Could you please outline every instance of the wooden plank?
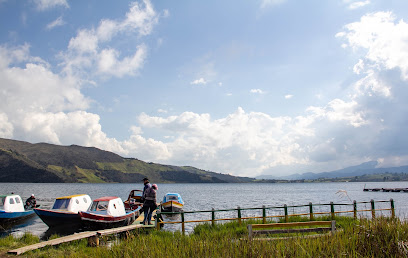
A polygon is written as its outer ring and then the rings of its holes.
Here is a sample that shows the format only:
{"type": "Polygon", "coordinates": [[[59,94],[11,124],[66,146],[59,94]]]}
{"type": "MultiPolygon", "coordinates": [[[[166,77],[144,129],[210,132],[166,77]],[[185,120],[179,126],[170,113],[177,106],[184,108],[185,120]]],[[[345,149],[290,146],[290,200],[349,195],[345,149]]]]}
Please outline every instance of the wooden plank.
{"type": "MultiPolygon", "coordinates": [[[[51,246],[73,241],[81,239],[100,236],[118,233],[133,230],[137,228],[154,228],[154,225],[143,225],[139,223],[135,222],[134,224],[127,226],[122,227],[103,230],[95,231],[89,231],[78,233],[71,235],[51,240],[45,241],[35,244],[8,251],[8,253],[17,255],[33,250],[41,248],[47,246],[51,246]]],[[[143,216],[142,219],[143,221],[143,216]]]]}
{"type": "Polygon", "coordinates": [[[332,221],[311,221],[309,222],[298,222],[280,223],[262,224],[252,224],[252,227],[255,228],[267,228],[286,227],[292,227],[311,226],[331,226],[332,221]]]}
{"type": "MultiPolygon", "coordinates": [[[[144,219],[144,214],[143,211],[135,221],[139,223],[142,223],[144,219]]],[[[154,216],[155,214],[156,216],[157,209],[153,211],[151,221],[153,222],[155,221],[154,216]]]]}
{"type": "Polygon", "coordinates": [[[253,235],[266,234],[270,234],[289,233],[301,233],[320,232],[329,231],[332,229],[327,227],[325,228],[319,227],[321,228],[304,228],[286,229],[268,230],[261,230],[253,231],[253,235]]]}
{"type": "Polygon", "coordinates": [[[28,251],[29,251],[41,248],[47,246],[51,246],[73,241],[81,239],[90,237],[95,236],[97,232],[95,231],[86,231],[88,232],[83,232],[59,238],[41,242],[36,244],[31,245],[8,251],[9,254],[14,254],[19,255],[28,251]]]}
{"type": "MultiPolygon", "coordinates": [[[[265,238],[254,238],[251,240],[262,241],[268,241],[285,240],[302,238],[317,238],[326,236],[330,236],[331,234],[331,232],[327,232],[329,233],[319,234],[308,235],[294,236],[283,237],[265,238]]],[[[240,240],[244,240],[246,239],[242,239],[240,240]]]]}
{"type": "Polygon", "coordinates": [[[132,225],[121,227],[108,229],[97,231],[97,235],[100,236],[114,234],[120,233],[122,232],[134,230],[138,228],[152,228],[155,226],[153,225],[148,225],[136,224],[132,224],[132,225]]]}

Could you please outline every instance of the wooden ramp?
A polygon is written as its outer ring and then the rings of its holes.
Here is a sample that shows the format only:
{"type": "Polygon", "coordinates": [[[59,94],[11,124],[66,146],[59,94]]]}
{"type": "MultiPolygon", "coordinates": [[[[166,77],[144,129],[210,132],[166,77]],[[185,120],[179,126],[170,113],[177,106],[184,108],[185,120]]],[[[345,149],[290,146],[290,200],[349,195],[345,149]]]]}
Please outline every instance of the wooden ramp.
{"type": "Polygon", "coordinates": [[[99,237],[102,236],[120,233],[134,230],[138,228],[154,228],[154,225],[143,225],[138,222],[136,222],[131,225],[122,227],[108,229],[95,231],[89,231],[78,233],[71,235],[51,240],[45,241],[35,244],[8,251],[9,254],[19,255],[29,251],[35,250],[47,246],[52,246],[73,241],[82,239],[87,238],[89,239],[91,244],[96,246],[99,245],[99,237]]]}
{"type": "Polygon", "coordinates": [[[85,238],[88,238],[96,235],[97,232],[93,231],[89,231],[91,232],[83,232],[51,240],[45,241],[35,244],[27,246],[12,250],[8,251],[9,254],[12,254],[19,255],[26,252],[37,249],[47,246],[51,246],[56,245],[67,242],[69,242],[85,238]]]}

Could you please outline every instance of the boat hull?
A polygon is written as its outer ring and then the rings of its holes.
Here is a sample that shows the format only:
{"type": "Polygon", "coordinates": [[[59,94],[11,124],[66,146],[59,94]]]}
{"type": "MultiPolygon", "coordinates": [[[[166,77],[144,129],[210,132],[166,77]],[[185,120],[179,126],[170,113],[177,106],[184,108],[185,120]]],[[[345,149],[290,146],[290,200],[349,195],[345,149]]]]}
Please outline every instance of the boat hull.
{"type": "Polygon", "coordinates": [[[80,217],[85,228],[94,230],[112,228],[130,225],[134,222],[139,215],[139,210],[134,210],[129,212],[122,216],[116,216],[104,215],[88,212],[79,212],[80,217]]]}
{"type": "Polygon", "coordinates": [[[9,224],[14,224],[22,221],[27,219],[31,217],[35,214],[33,210],[29,210],[21,212],[7,212],[0,210],[0,225],[4,226],[3,227],[8,225],[9,224]]]}
{"type": "Polygon", "coordinates": [[[161,206],[161,210],[164,212],[178,212],[182,210],[183,208],[183,204],[180,203],[175,201],[167,201],[169,202],[162,203],[161,206]]]}
{"type": "Polygon", "coordinates": [[[40,217],[42,221],[50,227],[73,227],[78,228],[82,226],[82,222],[78,213],[60,211],[56,211],[43,209],[34,209],[35,213],[40,217]]]}

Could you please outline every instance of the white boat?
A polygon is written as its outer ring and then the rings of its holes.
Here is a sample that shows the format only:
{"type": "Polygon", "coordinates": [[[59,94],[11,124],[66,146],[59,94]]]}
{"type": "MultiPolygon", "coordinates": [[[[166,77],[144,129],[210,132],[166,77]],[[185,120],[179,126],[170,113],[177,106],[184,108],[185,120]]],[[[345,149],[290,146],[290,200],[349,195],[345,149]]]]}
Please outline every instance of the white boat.
{"type": "Polygon", "coordinates": [[[78,212],[82,211],[86,211],[91,205],[92,201],[89,195],[83,194],[79,194],[77,195],[73,195],[61,197],[57,197],[51,209],[43,209],[35,208],[34,210],[36,213],[43,221],[46,224],[50,227],[79,227],[82,225],[80,217],[78,212]]]}
{"type": "Polygon", "coordinates": [[[0,195],[0,224],[3,228],[9,225],[25,219],[33,215],[34,215],[34,211],[30,208],[25,210],[22,198],[18,195],[11,194],[7,195],[0,195]]]}
{"type": "Polygon", "coordinates": [[[79,212],[82,221],[85,228],[94,229],[94,230],[98,229],[111,228],[130,225],[134,222],[139,215],[140,205],[135,209],[126,210],[124,203],[120,197],[112,196],[106,196],[94,200],[91,207],[87,211],[83,211],[79,212]]]}

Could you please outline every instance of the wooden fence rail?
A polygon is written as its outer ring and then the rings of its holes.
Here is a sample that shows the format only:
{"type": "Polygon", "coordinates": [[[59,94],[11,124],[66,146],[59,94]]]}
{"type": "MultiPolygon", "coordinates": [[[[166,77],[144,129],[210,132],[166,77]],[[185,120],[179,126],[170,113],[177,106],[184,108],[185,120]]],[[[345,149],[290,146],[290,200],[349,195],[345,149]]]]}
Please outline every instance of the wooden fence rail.
{"type": "Polygon", "coordinates": [[[191,223],[210,222],[214,226],[216,221],[222,221],[237,220],[240,225],[242,220],[251,219],[262,219],[262,223],[265,224],[267,219],[280,218],[284,218],[285,222],[289,222],[289,217],[296,216],[308,216],[311,221],[315,219],[315,216],[322,215],[329,215],[333,221],[337,214],[352,213],[354,218],[357,219],[358,213],[366,212],[370,212],[372,218],[376,218],[376,212],[383,211],[390,211],[390,215],[393,219],[395,216],[394,200],[391,199],[387,201],[374,201],[374,200],[363,202],[358,202],[354,201],[350,204],[336,204],[332,202],[324,204],[314,204],[310,203],[305,205],[295,205],[287,206],[289,205],[277,206],[264,206],[256,208],[242,208],[239,206],[234,209],[216,209],[196,211],[166,212],[157,212],[158,219],[156,221],[156,226],[158,230],[163,224],[181,224],[181,229],[184,234],[185,232],[185,223],[191,223]],[[196,214],[199,213],[210,213],[209,219],[197,220],[185,220],[185,215],[192,214],[196,214]],[[236,212],[236,217],[226,218],[216,217],[216,212],[236,212]],[[162,215],[180,215],[180,221],[162,221],[162,215]],[[242,216],[242,211],[261,211],[259,216],[242,216]],[[298,213],[289,213],[290,209],[294,209],[296,208],[302,208],[307,209],[308,212],[298,213]],[[283,215],[267,215],[267,211],[280,211],[283,215]],[[382,205],[385,203],[389,203],[389,208],[376,208],[376,204],[382,205]],[[327,211],[315,211],[315,207],[324,207],[327,211]],[[352,207],[347,210],[340,210],[335,207],[343,207],[352,207]],[[369,209],[365,207],[369,204],[369,209]],[[363,204],[365,208],[361,208],[363,204]]]}

